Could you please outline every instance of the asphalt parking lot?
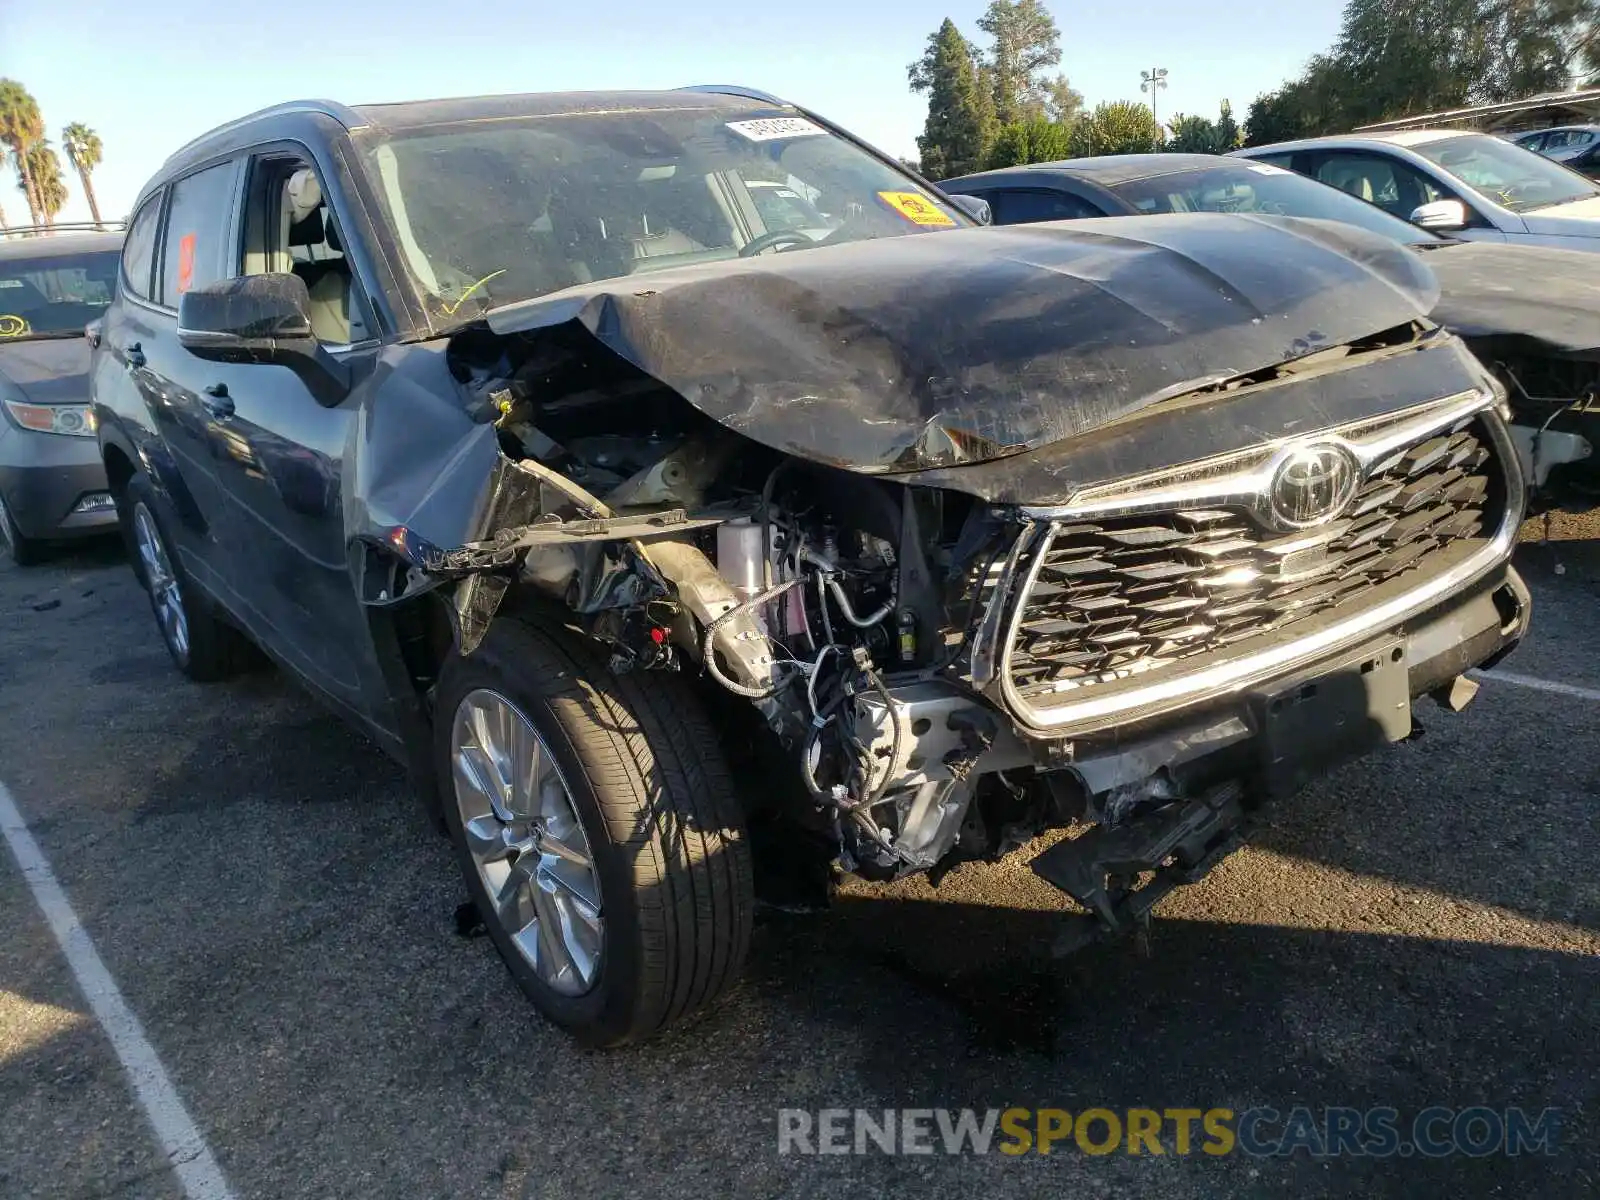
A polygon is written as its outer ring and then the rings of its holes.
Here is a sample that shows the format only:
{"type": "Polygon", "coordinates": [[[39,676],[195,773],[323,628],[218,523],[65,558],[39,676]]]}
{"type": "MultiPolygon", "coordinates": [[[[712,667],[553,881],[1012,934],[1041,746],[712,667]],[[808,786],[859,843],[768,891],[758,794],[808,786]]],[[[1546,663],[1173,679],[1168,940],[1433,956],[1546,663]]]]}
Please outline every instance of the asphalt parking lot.
{"type": "MultiPolygon", "coordinates": [[[[1061,900],[1019,863],[959,869],[940,886],[850,887],[829,915],[764,920],[744,985],[728,1004],[696,1026],[635,1050],[582,1053],[525,1005],[485,940],[457,937],[452,914],[463,896],[446,843],[427,831],[396,767],[270,669],[215,688],[188,684],[170,667],[142,596],[114,548],[88,546],[26,571],[0,563],[0,775],[236,1197],[427,1197],[813,1195],[1596,1195],[1600,1178],[1600,521],[1560,519],[1550,546],[1524,545],[1521,561],[1537,600],[1534,636],[1503,670],[1570,691],[1491,679],[1461,717],[1422,711],[1427,735],[1342,772],[1279,808],[1254,844],[1160,907],[1146,958],[1127,945],[1095,948],[1059,966],[1045,959],[1061,900]],[[1370,1106],[1413,1112],[1430,1105],[1563,1110],[1553,1155],[1329,1160],[1162,1155],[779,1156],[775,1134],[779,1108],[1370,1106]]],[[[0,1197],[172,1197],[184,1192],[14,859],[0,856],[0,1197]]]]}

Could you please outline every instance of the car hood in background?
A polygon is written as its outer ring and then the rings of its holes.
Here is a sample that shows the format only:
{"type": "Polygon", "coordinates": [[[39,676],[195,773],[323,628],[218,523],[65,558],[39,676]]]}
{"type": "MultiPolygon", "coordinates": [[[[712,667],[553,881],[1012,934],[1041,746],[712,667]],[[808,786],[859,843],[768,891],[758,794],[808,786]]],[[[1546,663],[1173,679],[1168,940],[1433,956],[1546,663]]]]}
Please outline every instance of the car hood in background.
{"type": "Polygon", "coordinates": [[[1556,352],[1572,354],[1600,353],[1600,273],[1592,256],[1582,252],[1483,242],[1465,242],[1426,251],[1425,258],[1440,283],[1441,297],[1432,314],[1433,320],[1468,340],[1491,338],[1528,338],[1556,352]]]}
{"type": "Polygon", "coordinates": [[[82,337],[38,340],[0,339],[0,377],[8,380],[22,391],[29,402],[40,404],[87,403],[89,398],[88,377],[90,351],[87,341],[82,337]]]}
{"type": "Polygon", "coordinates": [[[1518,213],[1530,233],[1547,235],[1600,238],[1600,195],[1589,199],[1518,213]]]}
{"type": "Polygon", "coordinates": [[[765,445],[816,461],[864,472],[916,471],[996,460],[1070,439],[1203,387],[1422,319],[1438,299],[1437,284],[1419,255],[1360,229],[1328,222],[1222,214],[1188,214],[1050,223],[929,233],[672,269],[587,284],[489,312],[488,325],[504,335],[578,324],[615,353],[668,386],[717,421],[765,445]]]}

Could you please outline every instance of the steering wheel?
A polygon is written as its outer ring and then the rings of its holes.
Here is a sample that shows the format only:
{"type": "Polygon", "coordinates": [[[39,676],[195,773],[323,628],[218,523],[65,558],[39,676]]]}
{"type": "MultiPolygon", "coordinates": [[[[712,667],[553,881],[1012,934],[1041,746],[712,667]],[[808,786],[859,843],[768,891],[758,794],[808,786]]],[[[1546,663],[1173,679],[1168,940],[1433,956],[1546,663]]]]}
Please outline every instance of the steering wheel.
{"type": "Polygon", "coordinates": [[[757,236],[738,251],[739,257],[751,257],[773,247],[784,245],[813,245],[813,239],[802,233],[791,230],[776,230],[757,236]]]}

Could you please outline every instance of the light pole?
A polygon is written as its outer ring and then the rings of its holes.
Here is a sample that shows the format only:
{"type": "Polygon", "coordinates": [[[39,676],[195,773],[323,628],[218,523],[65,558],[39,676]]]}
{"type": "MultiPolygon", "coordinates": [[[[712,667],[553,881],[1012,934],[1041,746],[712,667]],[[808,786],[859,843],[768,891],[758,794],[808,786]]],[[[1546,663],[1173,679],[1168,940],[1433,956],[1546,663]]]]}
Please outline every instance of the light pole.
{"type": "Polygon", "coordinates": [[[1168,69],[1161,67],[1156,67],[1141,72],[1141,92],[1148,92],[1150,96],[1150,105],[1155,126],[1152,149],[1157,149],[1159,144],[1160,128],[1157,110],[1156,94],[1159,90],[1167,87],[1168,69]]]}

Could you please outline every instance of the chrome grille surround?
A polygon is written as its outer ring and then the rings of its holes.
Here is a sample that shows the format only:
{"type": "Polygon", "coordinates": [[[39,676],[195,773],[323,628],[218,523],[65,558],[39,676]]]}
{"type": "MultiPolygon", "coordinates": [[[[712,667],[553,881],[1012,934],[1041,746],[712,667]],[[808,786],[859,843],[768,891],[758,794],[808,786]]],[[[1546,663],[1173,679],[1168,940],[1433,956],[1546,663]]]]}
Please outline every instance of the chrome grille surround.
{"type": "MultiPolygon", "coordinates": [[[[1205,697],[1234,693],[1392,627],[1487,574],[1510,555],[1521,519],[1524,487],[1517,456],[1490,389],[1463,392],[1402,411],[1083,491],[1061,506],[1022,509],[1023,528],[973,641],[972,682],[989,688],[1023,727],[1057,737],[1096,732],[1133,717],[1157,716],[1205,697]],[[1272,631],[1252,636],[1247,622],[1243,634],[1208,645],[1185,670],[1182,654],[1133,669],[1114,668],[1090,681],[1033,689],[1017,684],[1018,642],[1034,592],[1058,534],[1066,528],[1148,514],[1252,522],[1257,551],[1263,539],[1276,538],[1275,549],[1295,553],[1297,539],[1312,547],[1331,541],[1318,528],[1285,536],[1271,532],[1270,489],[1281,462],[1307,445],[1336,445],[1349,452],[1360,466],[1363,489],[1346,511],[1355,516],[1373,484],[1410,452],[1470,426],[1489,451],[1502,493],[1498,521],[1477,531],[1452,554],[1438,554],[1435,571],[1393,571],[1384,583],[1341,598],[1296,636],[1296,620],[1279,620],[1272,631]]],[[[1332,524],[1350,526],[1343,513],[1332,524]]]]}

